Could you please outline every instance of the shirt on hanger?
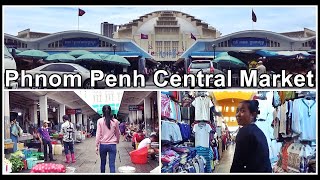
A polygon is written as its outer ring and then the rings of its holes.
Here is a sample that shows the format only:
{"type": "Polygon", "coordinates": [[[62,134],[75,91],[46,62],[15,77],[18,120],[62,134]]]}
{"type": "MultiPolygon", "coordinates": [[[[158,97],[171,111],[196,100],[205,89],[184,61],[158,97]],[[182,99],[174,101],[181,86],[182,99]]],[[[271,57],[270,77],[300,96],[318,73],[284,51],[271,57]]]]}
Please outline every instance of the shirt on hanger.
{"type": "Polygon", "coordinates": [[[206,124],[198,123],[200,124],[196,124],[193,128],[194,133],[195,131],[195,147],[196,147],[200,146],[209,148],[209,134],[212,129],[210,126],[211,125],[206,124]]]}
{"type": "Polygon", "coordinates": [[[210,108],[214,105],[209,97],[202,97],[200,96],[196,98],[195,99],[192,103],[192,104],[195,108],[195,120],[202,121],[202,120],[209,121],[210,121],[210,108]]]}
{"type": "Polygon", "coordinates": [[[316,140],[316,104],[315,100],[309,100],[301,98],[302,99],[295,99],[293,103],[292,116],[292,130],[296,133],[300,134],[299,139],[302,140],[310,140],[308,141],[316,140]]]}

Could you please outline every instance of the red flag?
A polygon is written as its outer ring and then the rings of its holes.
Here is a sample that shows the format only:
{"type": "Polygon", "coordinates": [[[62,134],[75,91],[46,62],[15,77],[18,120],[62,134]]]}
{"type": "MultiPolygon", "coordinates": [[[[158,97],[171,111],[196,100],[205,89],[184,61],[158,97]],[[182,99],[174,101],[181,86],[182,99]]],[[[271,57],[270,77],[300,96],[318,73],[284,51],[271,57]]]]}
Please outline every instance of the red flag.
{"type": "Polygon", "coordinates": [[[255,22],[257,21],[257,18],[255,13],[252,8],[252,21],[255,22]]]}
{"type": "Polygon", "coordinates": [[[142,34],[141,32],[141,39],[148,39],[148,35],[146,34],[142,34]]]}
{"type": "Polygon", "coordinates": [[[78,16],[83,16],[86,12],[83,10],[79,8],[78,11],[78,16]]]}
{"type": "Polygon", "coordinates": [[[194,39],[196,42],[196,38],[191,32],[191,39],[194,39]]]}

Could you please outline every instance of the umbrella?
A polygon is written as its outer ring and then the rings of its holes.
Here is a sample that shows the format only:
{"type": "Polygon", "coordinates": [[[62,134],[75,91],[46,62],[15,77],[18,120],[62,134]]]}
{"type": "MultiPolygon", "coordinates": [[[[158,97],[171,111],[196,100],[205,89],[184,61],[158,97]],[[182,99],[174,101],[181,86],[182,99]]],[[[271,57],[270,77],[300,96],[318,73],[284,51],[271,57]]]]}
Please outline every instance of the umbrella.
{"type": "Polygon", "coordinates": [[[76,58],[70,55],[62,53],[56,53],[58,54],[53,54],[48,56],[46,59],[47,61],[51,61],[64,62],[72,62],[76,60],[76,58]]]}
{"type": "Polygon", "coordinates": [[[75,60],[83,60],[81,61],[86,60],[93,61],[91,60],[101,61],[102,59],[99,55],[91,53],[87,54],[82,55],[75,60]]]}
{"type": "Polygon", "coordinates": [[[103,60],[107,58],[107,57],[111,55],[107,54],[100,54],[102,53],[98,54],[101,58],[103,60]]]}
{"type": "Polygon", "coordinates": [[[22,52],[23,51],[13,48],[8,48],[8,50],[12,55],[12,50],[15,49],[16,53],[17,54],[22,52]]]}
{"type": "Polygon", "coordinates": [[[247,65],[240,60],[236,58],[229,55],[225,55],[227,56],[221,56],[219,57],[214,59],[213,62],[215,62],[221,65],[221,66],[238,67],[247,67],[247,65]]]}
{"type": "Polygon", "coordinates": [[[109,55],[104,58],[102,59],[108,63],[116,64],[124,66],[129,66],[131,65],[129,61],[123,57],[118,55],[109,55]]]}
{"type": "Polygon", "coordinates": [[[94,54],[86,50],[74,50],[66,54],[73,56],[76,57],[76,58],[86,54],[94,54]]]}
{"type": "Polygon", "coordinates": [[[22,57],[36,59],[42,59],[48,57],[49,55],[48,53],[38,50],[34,50],[35,49],[31,50],[28,50],[21,52],[15,56],[20,57],[22,57]]]}

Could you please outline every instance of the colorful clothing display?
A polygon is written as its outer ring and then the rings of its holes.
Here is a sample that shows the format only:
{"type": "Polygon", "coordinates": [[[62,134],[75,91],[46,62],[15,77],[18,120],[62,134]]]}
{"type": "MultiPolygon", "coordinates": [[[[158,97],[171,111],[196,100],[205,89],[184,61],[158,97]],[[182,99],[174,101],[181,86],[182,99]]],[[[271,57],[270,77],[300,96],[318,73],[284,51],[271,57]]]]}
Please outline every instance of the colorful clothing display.
{"type": "Polygon", "coordinates": [[[213,104],[210,98],[206,96],[202,97],[203,96],[200,96],[196,98],[195,99],[192,103],[192,104],[195,108],[195,120],[198,121],[210,121],[210,109],[213,105],[213,104]]]}

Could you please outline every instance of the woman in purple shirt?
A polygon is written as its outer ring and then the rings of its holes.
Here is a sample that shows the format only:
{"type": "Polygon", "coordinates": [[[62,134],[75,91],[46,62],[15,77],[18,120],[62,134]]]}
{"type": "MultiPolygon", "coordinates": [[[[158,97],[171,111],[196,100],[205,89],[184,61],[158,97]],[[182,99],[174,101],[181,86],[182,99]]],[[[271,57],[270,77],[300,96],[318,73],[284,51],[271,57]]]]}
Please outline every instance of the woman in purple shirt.
{"type": "Polygon", "coordinates": [[[44,148],[44,160],[47,161],[47,146],[49,146],[49,157],[50,161],[56,161],[56,159],[53,159],[52,148],[51,140],[50,138],[48,125],[49,121],[45,120],[43,123],[43,126],[38,129],[38,134],[41,144],[43,144],[44,148]]]}

